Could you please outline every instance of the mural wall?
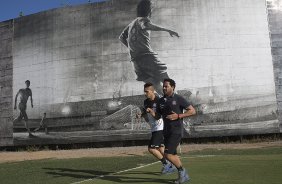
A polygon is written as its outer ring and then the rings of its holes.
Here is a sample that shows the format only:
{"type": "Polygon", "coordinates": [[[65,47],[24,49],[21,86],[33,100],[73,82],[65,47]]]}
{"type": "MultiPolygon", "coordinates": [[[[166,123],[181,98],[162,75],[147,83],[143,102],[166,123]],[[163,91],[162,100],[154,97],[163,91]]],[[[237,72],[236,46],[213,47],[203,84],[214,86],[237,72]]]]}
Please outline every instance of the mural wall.
{"type": "Polygon", "coordinates": [[[280,124],[280,132],[282,132],[282,122],[281,124],[282,116],[282,94],[282,86],[281,88],[282,81],[281,83],[282,75],[282,67],[281,63],[282,49],[282,44],[281,40],[282,36],[281,22],[282,18],[282,1],[280,0],[267,0],[268,19],[269,25],[271,45],[271,48],[273,63],[276,91],[277,100],[278,108],[278,117],[280,124]]]}
{"type": "MultiPolygon", "coordinates": [[[[143,82],[136,80],[135,68],[130,60],[127,48],[122,45],[118,38],[125,27],[136,18],[136,7],[139,0],[112,0],[110,1],[56,9],[14,19],[13,56],[13,100],[20,89],[25,88],[25,81],[30,79],[33,101],[33,109],[30,101],[26,102],[30,128],[35,129],[42,125],[42,129],[35,133],[36,137],[28,138],[23,122],[14,122],[14,145],[29,144],[84,142],[119,140],[146,139],[150,136],[149,126],[145,121],[136,119],[135,114],[139,111],[144,99],[143,90],[143,82]]],[[[279,123],[277,119],[277,108],[266,4],[265,0],[154,0],[154,8],[151,19],[153,23],[172,29],[179,33],[179,38],[171,37],[168,33],[155,31],[151,32],[151,46],[162,62],[166,63],[169,76],[177,82],[176,92],[190,101],[196,108],[199,115],[185,120],[186,137],[224,136],[252,134],[279,133],[279,123]]],[[[19,117],[19,111],[14,110],[13,118],[19,117]]]]}

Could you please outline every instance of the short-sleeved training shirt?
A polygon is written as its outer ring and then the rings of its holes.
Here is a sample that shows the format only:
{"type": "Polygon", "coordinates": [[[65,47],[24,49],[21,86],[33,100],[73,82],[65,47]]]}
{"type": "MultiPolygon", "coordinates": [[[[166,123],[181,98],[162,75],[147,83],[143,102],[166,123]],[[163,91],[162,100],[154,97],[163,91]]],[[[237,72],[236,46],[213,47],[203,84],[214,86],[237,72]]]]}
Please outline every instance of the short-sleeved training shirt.
{"type": "MultiPolygon", "coordinates": [[[[146,113],[147,116],[151,127],[151,131],[153,132],[163,130],[163,119],[161,118],[158,120],[157,120],[149,113],[145,112],[143,113],[146,113]]],[[[157,95],[154,100],[152,100],[148,99],[144,100],[144,112],[146,110],[145,109],[150,108],[154,110],[156,112],[157,105],[159,98],[157,95]]]]}
{"type": "Polygon", "coordinates": [[[147,17],[137,17],[136,19],[131,22],[128,26],[129,27],[128,32],[128,47],[130,51],[131,58],[133,58],[137,57],[141,55],[151,54],[155,54],[152,49],[150,45],[150,31],[145,29],[146,28],[146,24],[151,22],[149,18],[147,17]]]}
{"type": "Polygon", "coordinates": [[[166,96],[162,97],[158,102],[157,107],[157,113],[163,117],[164,125],[164,134],[182,134],[183,132],[183,119],[173,120],[173,121],[166,118],[166,116],[172,114],[172,112],[175,112],[177,114],[182,114],[184,110],[188,108],[191,104],[185,99],[181,96],[177,94],[173,94],[173,95],[168,97],[166,96]]]}

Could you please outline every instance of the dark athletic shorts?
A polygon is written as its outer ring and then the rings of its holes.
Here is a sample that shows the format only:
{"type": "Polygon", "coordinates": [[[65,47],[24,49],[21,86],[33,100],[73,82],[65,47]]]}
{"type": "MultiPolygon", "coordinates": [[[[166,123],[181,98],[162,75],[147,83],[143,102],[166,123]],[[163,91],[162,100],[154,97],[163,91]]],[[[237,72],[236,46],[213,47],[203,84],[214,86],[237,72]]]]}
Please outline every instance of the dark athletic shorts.
{"type": "Polygon", "coordinates": [[[149,143],[148,147],[151,148],[155,148],[164,147],[164,144],[163,131],[162,130],[158,131],[152,132],[152,136],[149,143]]]}
{"type": "Polygon", "coordinates": [[[164,152],[168,154],[171,154],[176,155],[177,153],[177,148],[181,141],[182,137],[182,135],[180,134],[167,134],[169,135],[164,135],[164,136],[165,151],[164,152]]]}
{"type": "Polygon", "coordinates": [[[153,78],[160,81],[163,81],[163,79],[168,78],[167,69],[167,68],[166,64],[161,62],[157,56],[158,55],[150,54],[146,54],[132,59],[133,65],[134,63],[135,72],[137,76],[137,81],[144,81],[149,78],[153,78]]]}

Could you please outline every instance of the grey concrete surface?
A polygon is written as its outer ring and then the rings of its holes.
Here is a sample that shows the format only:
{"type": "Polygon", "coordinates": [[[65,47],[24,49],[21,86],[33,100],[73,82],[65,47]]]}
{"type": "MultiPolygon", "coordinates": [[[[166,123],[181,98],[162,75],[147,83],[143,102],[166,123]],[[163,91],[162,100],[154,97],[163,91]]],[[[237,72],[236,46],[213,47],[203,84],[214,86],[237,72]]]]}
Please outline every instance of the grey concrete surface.
{"type": "Polygon", "coordinates": [[[276,95],[278,107],[278,111],[280,126],[280,130],[282,133],[282,64],[281,66],[282,60],[282,8],[282,1],[280,0],[267,0],[267,7],[268,17],[269,27],[271,42],[271,47],[273,66],[274,71],[274,75],[276,90],[276,95]]]}
{"type": "Polygon", "coordinates": [[[12,98],[13,90],[12,85],[13,87],[13,61],[12,50],[13,28],[13,21],[6,21],[4,22],[0,22],[0,145],[13,145],[13,125],[11,119],[13,115],[12,98]]]}

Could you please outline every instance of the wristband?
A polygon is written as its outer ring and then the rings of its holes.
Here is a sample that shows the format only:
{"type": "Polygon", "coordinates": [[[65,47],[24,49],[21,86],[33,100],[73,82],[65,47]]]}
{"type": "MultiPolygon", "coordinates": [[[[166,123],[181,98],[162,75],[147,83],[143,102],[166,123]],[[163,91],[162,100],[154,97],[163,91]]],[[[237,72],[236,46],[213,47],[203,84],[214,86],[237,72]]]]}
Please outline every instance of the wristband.
{"type": "Polygon", "coordinates": [[[180,118],[180,114],[178,114],[178,121],[180,118]]]}

